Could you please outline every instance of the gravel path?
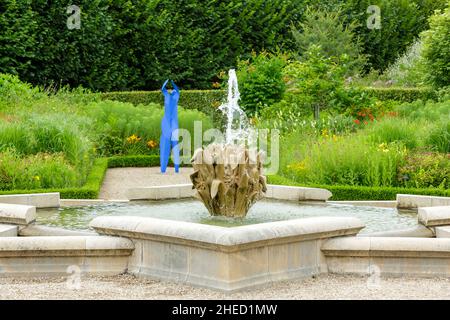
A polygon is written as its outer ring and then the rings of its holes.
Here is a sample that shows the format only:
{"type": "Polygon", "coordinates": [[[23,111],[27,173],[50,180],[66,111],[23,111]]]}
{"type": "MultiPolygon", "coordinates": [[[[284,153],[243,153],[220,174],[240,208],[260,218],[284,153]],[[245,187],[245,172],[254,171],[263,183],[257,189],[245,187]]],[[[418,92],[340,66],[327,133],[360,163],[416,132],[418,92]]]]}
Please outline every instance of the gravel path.
{"type": "Polygon", "coordinates": [[[450,279],[436,278],[382,278],[377,286],[368,286],[368,278],[351,276],[324,275],[314,278],[303,280],[279,282],[265,287],[229,294],[189,286],[176,283],[139,279],[129,275],[122,275],[111,277],[81,277],[80,289],[69,289],[65,278],[12,279],[6,278],[0,278],[0,299],[132,299],[255,299],[259,300],[270,299],[356,299],[450,299],[450,279]]]}
{"type": "Polygon", "coordinates": [[[144,187],[177,184],[185,184],[191,182],[189,176],[193,172],[191,167],[181,168],[178,174],[174,173],[174,168],[168,168],[165,174],[160,174],[160,167],[148,167],[146,168],[116,168],[108,169],[105,176],[100,193],[99,198],[109,200],[127,200],[126,193],[129,188],[138,187],[144,187]]]}

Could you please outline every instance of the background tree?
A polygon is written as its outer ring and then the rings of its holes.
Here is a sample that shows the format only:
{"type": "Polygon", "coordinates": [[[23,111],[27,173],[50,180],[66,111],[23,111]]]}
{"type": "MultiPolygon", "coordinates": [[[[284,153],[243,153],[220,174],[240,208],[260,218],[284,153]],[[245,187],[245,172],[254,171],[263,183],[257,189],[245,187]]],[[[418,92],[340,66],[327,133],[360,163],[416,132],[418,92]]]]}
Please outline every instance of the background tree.
{"type": "Polygon", "coordinates": [[[432,84],[438,87],[450,86],[450,6],[443,11],[435,12],[437,13],[430,18],[430,29],[426,31],[422,34],[423,42],[423,54],[428,70],[429,77],[432,84]]]}
{"type": "MultiPolygon", "coordinates": [[[[285,72],[288,83],[287,93],[295,94],[300,101],[306,106],[313,110],[315,119],[319,119],[321,110],[327,109],[338,94],[342,90],[344,85],[343,78],[346,69],[345,64],[338,64],[331,59],[324,56],[323,51],[320,46],[312,45],[304,56],[304,61],[300,62],[298,61],[292,62],[285,67],[285,72]]],[[[348,57],[342,56],[341,61],[347,61],[348,57]]]]}
{"type": "Polygon", "coordinates": [[[348,59],[346,75],[357,74],[365,64],[365,58],[362,52],[363,48],[359,39],[354,32],[357,25],[353,22],[346,24],[339,10],[334,12],[328,12],[321,9],[317,10],[310,8],[305,13],[304,20],[296,26],[292,24],[291,29],[298,50],[297,55],[300,59],[305,58],[311,46],[319,46],[322,54],[336,63],[341,64],[340,58],[345,55],[348,59]]]}

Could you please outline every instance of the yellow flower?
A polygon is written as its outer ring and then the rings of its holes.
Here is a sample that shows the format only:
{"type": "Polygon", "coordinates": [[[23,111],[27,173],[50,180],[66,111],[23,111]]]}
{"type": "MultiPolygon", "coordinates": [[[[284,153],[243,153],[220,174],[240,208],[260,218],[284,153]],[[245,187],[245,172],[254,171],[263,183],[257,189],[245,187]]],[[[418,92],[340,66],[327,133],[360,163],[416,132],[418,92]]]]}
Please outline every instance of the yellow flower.
{"type": "Polygon", "coordinates": [[[127,138],[127,142],[131,144],[134,144],[140,141],[142,139],[140,138],[135,134],[131,135],[131,136],[127,138]]]}
{"type": "Polygon", "coordinates": [[[149,140],[147,143],[147,146],[152,149],[156,147],[157,146],[157,142],[153,140],[149,140]]]}
{"type": "Polygon", "coordinates": [[[388,145],[385,143],[381,143],[378,147],[379,151],[381,151],[385,153],[389,152],[388,145]]]}
{"type": "Polygon", "coordinates": [[[327,129],[323,129],[321,133],[322,137],[328,138],[329,137],[328,130],[327,129]]]}
{"type": "Polygon", "coordinates": [[[250,124],[253,125],[257,125],[258,123],[258,118],[256,117],[251,117],[249,120],[250,124]]]}
{"type": "Polygon", "coordinates": [[[290,170],[291,169],[298,171],[301,171],[305,169],[306,165],[304,159],[303,161],[291,164],[287,166],[290,170]]]}
{"type": "Polygon", "coordinates": [[[37,175],[33,177],[33,180],[38,181],[40,181],[40,177],[37,175]]]}
{"type": "Polygon", "coordinates": [[[211,104],[213,108],[219,108],[221,104],[220,101],[214,100],[211,104]]]}

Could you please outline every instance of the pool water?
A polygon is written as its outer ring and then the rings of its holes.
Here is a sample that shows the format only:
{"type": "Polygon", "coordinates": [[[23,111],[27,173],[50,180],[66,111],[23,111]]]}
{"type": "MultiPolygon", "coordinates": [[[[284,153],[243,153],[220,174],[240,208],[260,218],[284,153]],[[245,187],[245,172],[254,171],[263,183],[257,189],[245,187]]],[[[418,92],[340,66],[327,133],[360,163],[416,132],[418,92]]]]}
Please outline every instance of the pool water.
{"type": "Polygon", "coordinates": [[[90,221],[99,216],[137,216],[159,218],[178,221],[183,221],[230,227],[252,224],[309,217],[330,216],[357,217],[367,225],[360,233],[364,233],[409,228],[417,225],[417,214],[412,211],[401,211],[397,209],[333,204],[310,204],[291,201],[263,200],[256,203],[250,210],[246,218],[241,219],[222,217],[212,217],[200,201],[189,199],[190,200],[150,201],[144,201],[124,203],[102,204],[98,205],[71,207],[63,207],[55,209],[38,209],[37,214],[37,224],[61,227],[74,230],[88,230],[90,221]]]}

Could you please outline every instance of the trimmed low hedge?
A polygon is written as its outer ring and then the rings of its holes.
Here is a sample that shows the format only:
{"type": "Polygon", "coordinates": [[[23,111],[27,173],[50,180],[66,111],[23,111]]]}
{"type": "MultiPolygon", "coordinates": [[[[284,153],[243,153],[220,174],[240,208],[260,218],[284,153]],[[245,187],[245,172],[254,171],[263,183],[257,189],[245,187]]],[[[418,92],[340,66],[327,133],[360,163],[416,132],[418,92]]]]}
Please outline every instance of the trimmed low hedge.
{"type": "MultiPolygon", "coordinates": [[[[160,159],[159,155],[137,155],[135,156],[115,156],[108,158],[108,168],[127,167],[145,167],[160,166],[160,159]]],[[[188,167],[191,165],[186,164],[182,164],[181,167],[188,167]]],[[[173,165],[172,159],[169,159],[169,165],[173,165]]]]}
{"type": "MultiPolygon", "coordinates": [[[[179,103],[181,107],[188,109],[196,109],[208,115],[214,115],[215,111],[225,98],[225,91],[221,90],[181,90],[179,103]]],[[[156,103],[162,105],[164,104],[164,99],[161,91],[131,91],[127,92],[110,92],[101,94],[101,98],[105,100],[113,100],[131,103],[135,105],[142,104],[156,103]]]]}
{"type": "MultiPolygon", "coordinates": [[[[210,116],[216,121],[220,115],[217,109],[227,96],[225,90],[182,90],[179,103],[183,108],[190,109],[196,109],[210,116]]],[[[367,87],[362,90],[382,101],[391,100],[402,102],[412,102],[416,100],[420,100],[425,101],[438,99],[438,93],[431,88],[426,87],[420,88],[400,88],[396,87],[382,88],[367,87]]],[[[142,104],[157,103],[163,106],[163,96],[160,91],[131,91],[129,92],[110,92],[101,94],[102,99],[107,100],[113,100],[131,103],[135,105],[142,104]]]]}
{"type": "Polygon", "coordinates": [[[160,166],[160,159],[158,155],[152,155],[148,156],[142,155],[135,156],[114,156],[107,159],[108,163],[108,168],[127,167],[139,167],[160,166]]]}
{"type": "Polygon", "coordinates": [[[395,200],[397,194],[415,194],[420,195],[443,196],[450,197],[450,190],[440,189],[435,188],[421,189],[390,187],[377,187],[355,186],[327,185],[304,185],[281,176],[274,175],[268,177],[268,182],[271,184],[298,186],[321,188],[329,190],[333,195],[331,199],[336,201],[343,200],[349,201],[366,200],[395,200]]]}
{"type": "Polygon", "coordinates": [[[379,100],[384,101],[389,100],[393,100],[401,102],[412,102],[418,100],[426,101],[431,100],[437,101],[438,95],[436,91],[431,88],[426,87],[420,88],[401,88],[397,87],[381,88],[376,88],[368,87],[363,90],[375,97],[379,100]]]}

